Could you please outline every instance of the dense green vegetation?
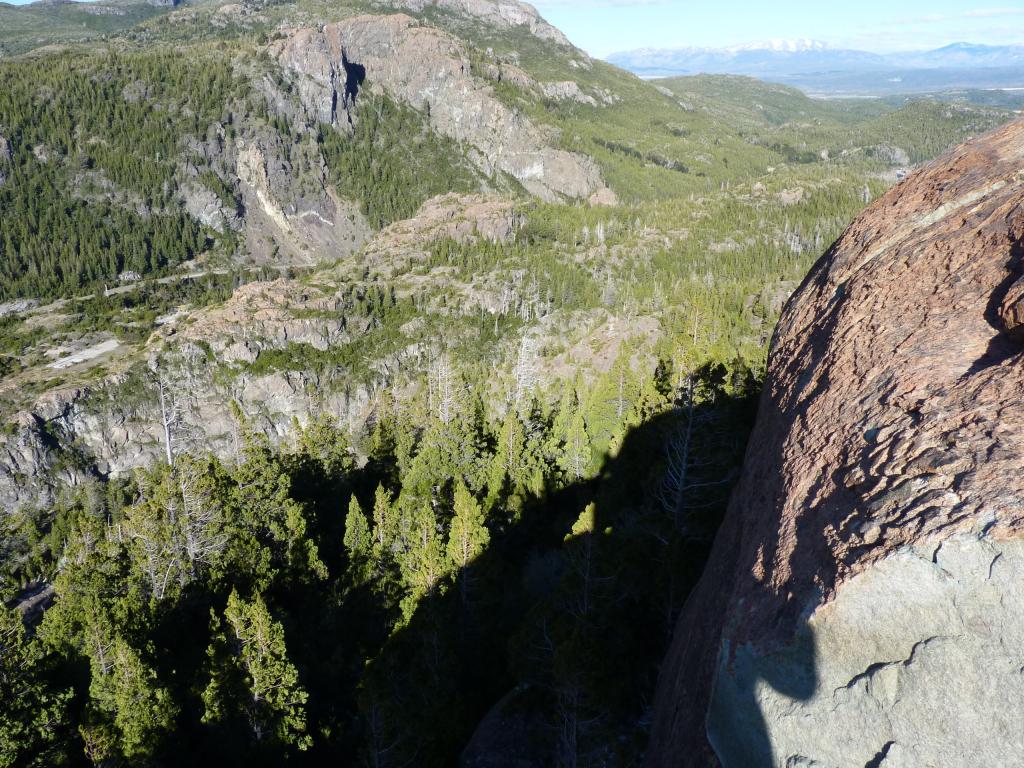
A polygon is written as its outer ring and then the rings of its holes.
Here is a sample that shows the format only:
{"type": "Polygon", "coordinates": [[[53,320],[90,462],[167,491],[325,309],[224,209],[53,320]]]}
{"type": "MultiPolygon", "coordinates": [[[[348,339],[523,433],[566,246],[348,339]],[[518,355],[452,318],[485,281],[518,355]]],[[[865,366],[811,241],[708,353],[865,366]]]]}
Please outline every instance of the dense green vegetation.
{"type": "Polygon", "coordinates": [[[503,416],[485,404],[486,378],[463,378],[440,363],[415,401],[383,403],[369,431],[352,440],[325,419],[300,430],[294,448],[279,453],[251,432],[236,466],[186,454],[124,482],[90,484],[69,495],[52,514],[8,517],[2,573],[8,584],[42,576],[53,580],[59,596],[34,637],[14,632],[1,658],[6,665],[25,657],[49,673],[29,675],[39,704],[0,723],[0,756],[6,764],[164,764],[169,760],[277,765],[284,758],[372,765],[450,766],[490,704],[518,684],[514,706],[528,714],[531,750],[546,764],[628,764],[639,751],[656,656],[636,649],[665,642],[675,610],[695,577],[740,455],[754,387],[748,372],[740,368],[661,361],[655,371],[633,370],[626,355],[589,388],[568,384],[550,405],[525,392],[510,392],[503,416]],[[369,458],[358,466],[354,446],[369,458]],[[680,459],[683,442],[694,460],[680,459]]]}
{"type": "Polygon", "coordinates": [[[5,169],[6,182],[0,188],[0,297],[74,294],[116,279],[121,272],[156,273],[197,255],[205,246],[209,236],[177,203],[177,170],[185,136],[205,135],[209,121],[223,119],[228,97],[236,87],[226,63],[215,58],[192,60],[166,52],[122,57],[115,55],[80,57],[66,55],[0,65],[4,87],[0,92],[0,125],[12,151],[5,169]]]}
{"type": "Polygon", "coordinates": [[[355,124],[350,135],[327,126],[320,128],[319,143],[333,180],[342,194],[360,201],[362,211],[375,229],[394,221],[410,217],[426,199],[450,191],[469,192],[479,187],[476,173],[454,143],[432,131],[426,116],[408,106],[364,89],[356,101],[354,112],[355,124]]]}
{"type": "Polygon", "coordinates": [[[664,79],[658,82],[682,99],[688,108],[699,111],[729,124],[750,142],[781,152],[789,161],[814,162],[826,151],[830,162],[868,168],[896,164],[916,164],[939,153],[968,136],[988,130],[1007,116],[1002,109],[964,104],[953,105],[928,98],[828,100],[810,98],[796,89],[738,76],[696,76],[664,79]],[[893,155],[892,148],[899,148],[907,157],[901,161],[893,155]]]}
{"type": "Polygon", "coordinates": [[[142,2],[121,2],[115,1],[105,4],[97,3],[94,7],[59,2],[18,6],[0,3],[0,57],[20,54],[43,45],[59,43],[70,43],[103,37],[126,30],[150,18],[165,13],[164,9],[142,2]]]}

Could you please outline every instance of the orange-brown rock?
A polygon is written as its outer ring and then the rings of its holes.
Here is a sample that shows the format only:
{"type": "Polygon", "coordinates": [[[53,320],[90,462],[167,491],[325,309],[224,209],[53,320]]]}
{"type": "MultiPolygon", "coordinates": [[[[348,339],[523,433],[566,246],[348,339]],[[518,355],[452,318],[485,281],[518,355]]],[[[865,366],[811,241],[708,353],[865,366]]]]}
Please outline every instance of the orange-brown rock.
{"type": "Polygon", "coordinates": [[[659,685],[648,767],[720,764],[727,766],[950,766],[1019,764],[1024,758],[1024,538],[1024,158],[1024,120],[957,148],[914,174],[866,210],[818,263],[788,304],[776,330],[760,411],[740,481],[702,581],[683,611],[659,685]]]}

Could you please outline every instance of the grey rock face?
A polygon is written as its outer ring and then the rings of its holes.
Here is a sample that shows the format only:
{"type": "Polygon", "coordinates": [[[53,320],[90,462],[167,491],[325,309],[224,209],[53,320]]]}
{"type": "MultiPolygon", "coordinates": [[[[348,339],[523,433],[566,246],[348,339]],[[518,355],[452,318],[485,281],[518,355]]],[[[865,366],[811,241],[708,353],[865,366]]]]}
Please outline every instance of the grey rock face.
{"type": "Polygon", "coordinates": [[[545,97],[556,100],[568,100],[573,101],[591,106],[597,106],[597,101],[591,96],[582,91],[579,86],[575,81],[561,81],[540,84],[545,97]]]}
{"type": "Polygon", "coordinates": [[[237,222],[238,211],[227,205],[216,193],[197,182],[185,184],[182,188],[182,193],[185,209],[194,218],[202,224],[220,232],[237,222]]]}
{"type": "Polygon", "coordinates": [[[898,166],[910,166],[910,158],[905,150],[897,146],[890,144],[883,144],[875,147],[875,153],[882,159],[891,165],[898,166]]]}
{"type": "Polygon", "coordinates": [[[265,132],[236,142],[234,148],[236,171],[245,210],[245,228],[250,251],[260,261],[280,261],[285,255],[268,250],[270,241],[286,251],[290,262],[311,263],[325,255],[340,257],[356,252],[370,236],[371,229],[356,204],[339,197],[328,184],[323,159],[308,142],[288,147],[276,133],[265,132]],[[304,179],[295,173],[295,167],[312,169],[304,179]]]}
{"type": "Polygon", "coordinates": [[[544,132],[519,113],[500,103],[489,86],[471,75],[468,54],[457,39],[440,30],[420,24],[407,15],[360,16],[317,29],[302,29],[272,47],[272,52],[295,76],[295,86],[311,120],[343,125],[352,119],[347,111],[356,84],[349,81],[356,65],[365,76],[365,86],[383,89],[394,98],[429,113],[431,124],[436,131],[477,149],[470,156],[488,176],[500,170],[516,178],[530,192],[548,201],[559,197],[586,198],[603,187],[597,167],[590,158],[552,148],[544,132]]]}
{"type": "Polygon", "coordinates": [[[13,155],[10,141],[0,133],[0,186],[6,183],[7,177],[7,173],[4,165],[10,163],[13,155]]]}
{"type": "MultiPolygon", "coordinates": [[[[131,402],[125,401],[125,381],[109,380],[93,389],[60,393],[64,409],[58,414],[48,413],[42,402],[19,416],[15,433],[0,440],[0,515],[20,508],[45,506],[53,502],[62,488],[76,486],[97,475],[122,476],[164,458],[164,443],[154,389],[140,400],[137,392],[131,402]],[[68,463],[69,454],[83,457],[81,463],[68,463]]],[[[257,429],[277,443],[292,433],[293,418],[302,423],[319,414],[333,415],[340,421],[363,418],[370,394],[358,385],[347,391],[322,394],[327,384],[311,372],[282,372],[259,376],[239,376],[230,387],[217,386],[202,377],[203,385],[188,393],[182,422],[176,426],[175,443],[177,451],[206,450],[230,462],[240,450],[238,427],[229,405],[238,402],[257,429]]]]}
{"type": "Polygon", "coordinates": [[[992,541],[976,536],[960,536],[931,549],[910,548],[888,558],[850,580],[832,603],[815,608],[788,648],[762,657],[749,646],[722,649],[708,722],[708,736],[724,768],[755,766],[886,767],[1012,765],[1024,754],[1024,614],[1024,604],[1007,596],[1019,594],[1024,584],[1024,540],[992,541]]]}
{"type": "MultiPolygon", "coordinates": [[[[239,428],[230,404],[239,404],[255,428],[278,443],[293,433],[293,420],[304,423],[313,416],[328,415],[340,423],[361,424],[368,414],[370,394],[365,383],[352,381],[340,388],[315,372],[281,370],[259,375],[241,370],[228,377],[213,377],[215,365],[255,361],[261,350],[300,342],[321,350],[346,343],[369,328],[365,319],[344,319],[330,294],[284,280],[244,285],[226,304],[208,309],[198,321],[184,329],[164,328],[163,338],[172,352],[163,370],[183,418],[174,428],[175,451],[208,451],[228,461],[239,455],[239,428]],[[308,318],[292,310],[314,310],[308,318]]],[[[52,502],[63,487],[80,485],[96,475],[121,475],[163,459],[165,449],[155,380],[146,374],[117,374],[94,386],[54,390],[40,397],[29,409],[17,415],[11,433],[0,436],[0,515],[19,508],[44,506],[52,502]]]]}

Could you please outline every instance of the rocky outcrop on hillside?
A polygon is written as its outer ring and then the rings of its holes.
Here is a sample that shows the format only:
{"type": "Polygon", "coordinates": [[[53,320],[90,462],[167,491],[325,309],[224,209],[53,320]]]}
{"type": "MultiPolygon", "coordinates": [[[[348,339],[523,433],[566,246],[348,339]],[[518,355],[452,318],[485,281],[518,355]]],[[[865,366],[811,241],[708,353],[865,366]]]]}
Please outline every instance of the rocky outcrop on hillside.
{"type": "Polygon", "coordinates": [[[164,355],[156,373],[145,366],[109,376],[91,386],[63,387],[48,391],[15,417],[0,441],[0,511],[50,504],[62,488],[77,486],[96,476],[123,475],[165,457],[165,435],[161,421],[159,389],[162,385],[177,414],[171,434],[175,451],[205,450],[227,459],[239,455],[240,425],[233,411],[233,403],[245,413],[251,427],[278,442],[293,434],[293,424],[321,414],[342,423],[358,424],[367,416],[370,394],[365,383],[346,379],[346,387],[329,387],[331,380],[347,375],[342,371],[251,368],[262,351],[304,344],[319,351],[345,344],[370,329],[366,317],[347,317],[338,294],[282,279],[266,283],[253,283],[240,287],[226,303],[195,313],[187,324],[168,324],[147,344],[147,356],[164,355]]]}
{"type": "Polygon", "coordinates": [[[765,391],[743,473],[702,581],[684,609],[659,685],[648,765],[654,768],[719,763],[727,768],[754,766],[953,766],[1013,764],[1024,754],[1024,641],[1024,608],[1018,598],[1024,579],[1024,423],[1024,121],[955,149],[898,185],[861,215],[812,271],[785,309],[774,339],[765,391]]]}
{"type": "Polygon", "coordinates": [[[312,264],[326,257],[338,258],[352,254],[362,246],[371,233],[371,228],[355,202],[340,197],[329,184],[323,158],[310,142],[289,145],[278,133],[262,132],[235,142],[236,171],[246,216],[246,230],[250,251],[260,260],[281,261],[268,244],[287,249],[293,262],[312,264]]]}
{"type": "MultiPolygon", "coordinates": [[[[128,373],[113,373],[88,386],[58,386],[25,405],[0,437],[0,512],[49,504],[64,487],[78,486],[96,476],[122,475],[165,458],[165,442],[157,394],[161,381],[172,392],[182,417],[174,429],[176,450],[206,449],[229,461],[239,450],[239,423],[232,404],[239,406],[254,428],[277,442],[290,439],[294,424],[322,414],[357,429],[370,414],[373,388],[391,381],[406,364],[423,356],[412,326],[405,346],[389,353],[380,351],[370,363],[370,371],[357,376],[338,366],[263,366],[260,354],[313,349],[319,354],[343,348],[373,330],[372,320],[351,310],[353,263],[319,271],[312,282],[285,279],[241,285],[226,302],[190,313],[186,320],[167,321],[139,352],[150,359],[161,352],[164,362],[159,376],[137,364],[128,373]]],[[[447,194],[427,201],[413,218],[386,227],[366,246],[359,262],[381,273],[412,260],[426,260],[432,243],[447,240],[462,244],[484,240],[501,244],[512,241],[525,221],[515,202],[496,196],[447,194]]],[[[501,304],[500,288],[485,283],[462,286],[465,302],[453,311],[475,311],[480,305],[491,309],[501,304]]],[[[9,311],[23,311],[29,307],[12,303],[9,311]]]]}
{"type": "Polygon", "coordinates": [[[427,200],[412,218],[394,223],[383,230],[370,242],[365,250],[366,261],[373,262],[392,254],[406,254],[412,251],[422,251],[435,241],[446,238],[462,244],[483,240],[496,243],[506,243],[512,241],[526,220],[517,210],[516,203],[506,198],[484,195],[462,195],[450,193],[427,200]]]}
{"type": "Polygon", "coordinates": [[[12,156],[12,150],[10,142],[6,137],[0,134],[0,187],[6,182],[6,171],[5,166],[10,163],[12,156]]]}
{"type": "Polygon", "coordinates": [[[434,8],[474,19],[496,29],[524,28],[540,39],[568,47],[572,45],[561,31],[544,20],[532,5],[514,0],[381,0],[378,4],[383,7],[407,10],[414,13],[420,13],[434,8]]]}
{"type": "Polygon", "coordinates": [[[235,229],[239,223],[239,211],[236,205],[226,203],[217,193],[195,180],[188,180],[182,186],[181,191],[183,206],[188,214],[201,224],[221,233],[230,228],[235,229]]]}
{"type": "MultiPolygon", "coordinates": [[[[326,163],[314,141],[295,141],[257,119],[228,126],[214,121],[202,135],[187,137],[184,154],[179,158],[179,204],[200,223],[222,233],[230,229],[244,234],[247,256],[256,263],[310,264],[325,258],[346,257],[361,247],[372,232],[357,203],[340,197],[329,181],[326,163]]],[[[318,129],[318,123],[305,121],[305,113],[297,98],[278,89],[270,76],[251,73],[254,85],[274,115],[287,121],[296,135],[308,135],[318,129]]]]}
{"type": "Polygon", "coordinates": [[[300,29],[273,45],[271,50],[287,70],[295,74],[295,87],[311,121],[343,126],[352,120],[351,107],[361,87],[381,88],[392,97],[428,114],[434,130],[470,147],[470,158],[487,175],[505,172],[519,181],[528,191],[544,199],[587,198],[604,187],[596,165],[589,157],[551,148],[552,136],[500,101],[488,85],[471,74],[468,53],[460,41],[442,30],[422,24],[406,14],[386,16],[359,16],[316,29],[300,29]]]}

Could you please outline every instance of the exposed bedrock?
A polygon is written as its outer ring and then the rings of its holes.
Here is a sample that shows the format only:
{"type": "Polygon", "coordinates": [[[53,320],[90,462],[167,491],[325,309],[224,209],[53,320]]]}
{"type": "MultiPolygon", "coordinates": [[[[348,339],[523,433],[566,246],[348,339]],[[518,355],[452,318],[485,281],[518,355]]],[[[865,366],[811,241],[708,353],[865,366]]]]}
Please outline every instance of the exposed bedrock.
{"type": "Polygon", "coordinates": [[[953,150],[894,188],[859,217],[815,267],[788,304],[776,331],[760,411],[743,472],[702,581],[684,609],[659,684],[648,766],[790,767],[1015,765],[1024,763],[1024,403],[1024,122],[1019,121],[953,150]]]}
{"type": "Polygon", "coordinates": [[[359,16],[318,28],[295,30],[288,38],[273,45],[272,51],[287,69],[297,74],[298,94],[311,120],[343,126],[351,119],[349,108],[365,78],[366,87],[382,89],[394,98],[428,114],[433,129],[472,148],[470,156],[486,174],[506,173],[518,180],[528,191],[544,199],[586,198],[605,188],[596,165],[590,157],[553,148],[549,133],[500,101],[487,83],[471,75],[468,51],[458,39],[439,29],[427,26],[404,14],[384,16],[359,16]]]}

